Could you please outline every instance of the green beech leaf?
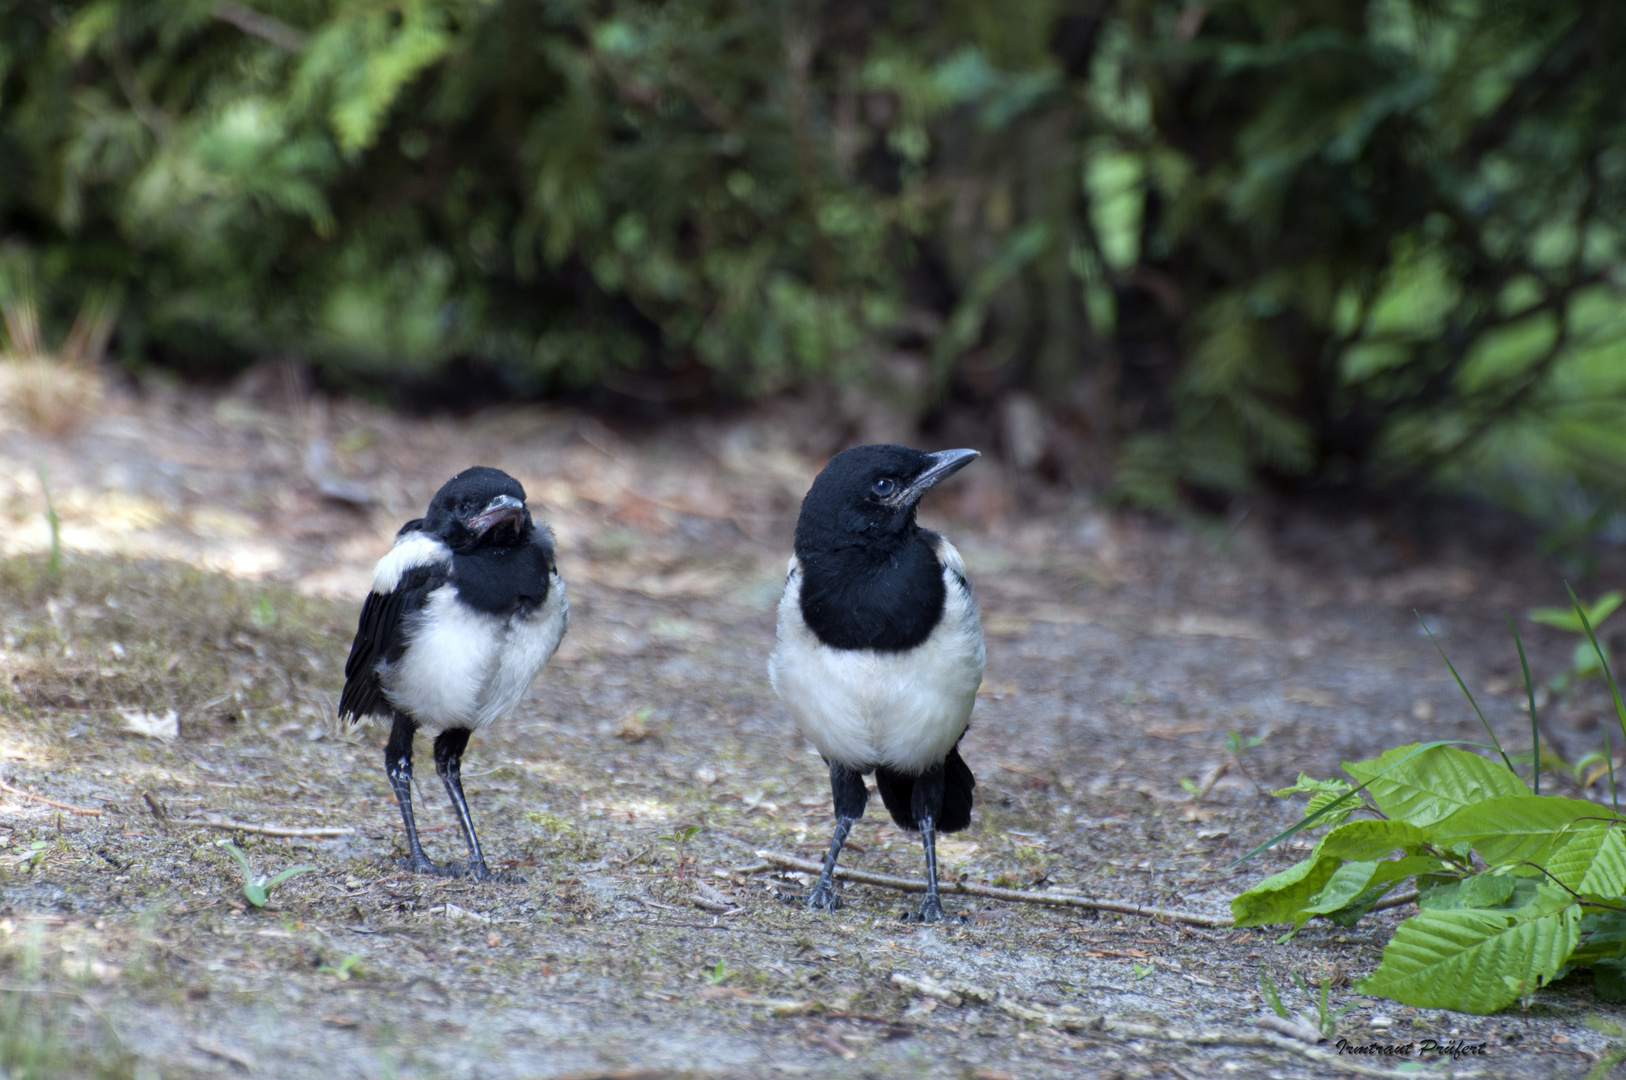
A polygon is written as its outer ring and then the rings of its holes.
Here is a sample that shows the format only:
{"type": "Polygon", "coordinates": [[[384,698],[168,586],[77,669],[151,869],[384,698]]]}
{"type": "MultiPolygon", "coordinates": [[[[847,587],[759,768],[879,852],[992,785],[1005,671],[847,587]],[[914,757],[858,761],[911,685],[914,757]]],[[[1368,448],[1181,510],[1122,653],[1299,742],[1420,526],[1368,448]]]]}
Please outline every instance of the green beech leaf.
{"type": "Polygon", "coordinates": [[[1478,874],[1461,880],[1446,882],[1420,892],[1418,903],[1421,910],[1452,910],[1486,908],[1506,903],[1513,897],[1517,878],[1504,874],[1478,874]]]}
{"type": "Polygon", "coordinates": [[[1542,864],[1561,845],[1566,844],[1578,829],[1615,817],[1607,808],[1584,800],[1527,795],[1493,798],[1460,809],[1429,829],[1432,840],[1438,847],[1467,842],[1491,865],[1527,860],[1542,864]]]}
{"type": "Polygon", "coordinates": [[[1347,862],[1335,872],[1321,891],[1301,912],[1305,920],[1314,915],[1331,915],[1359,907],[1358,918],[1385,892],[1399,882],[1420,874],[1426,874],[1440,870],[1444,865],[1441,860],[1430,856],[1416,855],[1392,860],[1347,862]],[[1358,903],[1359,899],[1365,901],[1364,907],[1358,903]],[[1374,894],[1367,900],[1367,893],[1374,894]]]}
{"type": "Polygon", "coordinates": [[[1626,960],[1618,959],[1605,959],[1597,962],[1592,966],[1594,977],[1594,992],[1601,1001],[1626,1001],[1626,960]]]}
{"type": "Polygon", "coordinates": [[[1245,927],[1292,922],[1309,898],[1319,893],[1340,865],[1340,859],[1311,857],[1266,878],[1231,900],[1231,910],[1236,927],[1245,927]]]}
{"type": "Polygon", "coordinates": [[[1410,855],[1430,840],[1430,834],[1416,826],[1403,821],[1376,819],[1364,819],[1345,823],[1332,830],[1320,841],[1312,855],[1331,855],[1348,860],[1378,859],[1402,848],[1410,855]]]}
{"type": "Polygon", "coordinates": [[[1404,760],[1419,744],[1411,744],[1389,750],[1374,760],[1344,764],[1344,770],[1366,786],[1377,807],[1389,817],[1424,826],[1437,822],[1471,804],[1497,797],[1530,796],[1523,782],[1504,767],[1469,752],[1448,746],[1435,746],[1404,760]]]}
{"type": "Polygon", "coordinates": [[[1584,895],[1617,898],[1626,892],[1626,839],[1619,828],[1598,825],[1575,832],[1549,856],[1543,866],[1556,882],[1584,895]]]}
{"type": "MultiPolygon", "coordinates": [[[[1413,855],[1426,841],[1428,836],[1421,830],[1404,822],[1385,820],[1360,820],[1341,824],[1323,837],[1307,859],[1262,881],[1233,899],[1231,908],[1238,927],[1287,922],[1304,923],[1298,916],[1315,895],[1320,894],[1344,861],[1376,861],[1399,849],[1413,855]]],[[[1439,860],[1431,860],[1431,869],[1438,868],[1439,860]]],[[[1349,895],[1357,895],[1366,883],[1349,895]]]]}
{"type": "Polygon", "coordinates": [[[1358,993],[1381,995],[1420,1008],[1449,1008],[1474,1013],[1491,1013],[1514,1002],[1523,988],[1533,988],[1556,975],[1578,940],[1580,911],[1567,895],[1553,888],[1541,904],[1525,910],[1533,914],[1523,918],[1510,912],[1467,909],[1423,912],[1403,922],[1386,948],[1377,971],[1355,986],[1358,993]]]}

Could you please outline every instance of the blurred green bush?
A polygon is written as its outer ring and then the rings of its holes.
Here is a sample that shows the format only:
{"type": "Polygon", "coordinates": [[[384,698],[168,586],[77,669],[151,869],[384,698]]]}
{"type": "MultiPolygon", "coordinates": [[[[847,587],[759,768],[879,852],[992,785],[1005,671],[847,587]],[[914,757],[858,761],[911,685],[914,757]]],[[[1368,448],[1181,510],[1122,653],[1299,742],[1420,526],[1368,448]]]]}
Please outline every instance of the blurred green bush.
{"type": "Polygon", "coordinates": [[[878,385],[918,414],[948,394],[989,403],[1011,388],[1033,392],[1116,456],[1119,491],[1142,504],[1169,505],[1187,491],[1445,479],[1541,514],[1586,521],[1626,503],[1626,315],[1620,303],[1626,188],[1626,8],[1582,0],[1027,0],[920,0],[890,4],[799,0],[105,0],[74,5],[0,3],[0,240],[33,266],[58,323],[95,290],[124,295],[117,349],[127,362],[226,370],[268,353],[302,355],[336,381],[360,387],[470,359],[493,366],[522,394],[579,386],[681,385],[759,395],[814,379],[878,385]]]}

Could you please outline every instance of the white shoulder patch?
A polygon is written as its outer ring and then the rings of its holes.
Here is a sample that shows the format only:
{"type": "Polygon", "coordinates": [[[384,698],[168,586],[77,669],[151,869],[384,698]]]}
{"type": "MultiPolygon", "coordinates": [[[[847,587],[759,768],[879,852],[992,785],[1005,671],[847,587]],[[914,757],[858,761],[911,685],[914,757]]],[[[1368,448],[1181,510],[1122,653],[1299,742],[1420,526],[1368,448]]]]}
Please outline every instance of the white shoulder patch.
{"type": "Polygon", "coordinates": [[[443,542],[422,532],[412,532],[399,537],[390,551],[375,566],[372,591],[379,594],[387,594],[395,590],[404,574],[411,569],[450,562],[452,552],[443,542]]]}
{"type": "Polygon", "coordinates": [[[955,547],[944,537],[939,535],[937,539],[936,554],[940,563],[963,578],[966,577],[966,568],[962,557],[955,547]]]}
{"type": "Polygon", "coordinates": [[[787,565],[787,579],[792,576],[798,573],[801,569],[799,558],[793,554],[790,558],[787,565]]]}

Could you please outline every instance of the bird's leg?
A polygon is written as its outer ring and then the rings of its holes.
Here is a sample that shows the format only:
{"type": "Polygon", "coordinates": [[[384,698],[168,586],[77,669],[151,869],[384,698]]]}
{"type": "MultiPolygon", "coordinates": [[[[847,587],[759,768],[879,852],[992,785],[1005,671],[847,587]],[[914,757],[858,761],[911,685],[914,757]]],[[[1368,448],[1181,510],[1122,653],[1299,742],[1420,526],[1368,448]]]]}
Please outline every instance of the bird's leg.
{"type": "Polygon", "coordinates": [[[833,876],[838,857],[855,821],[863,815],[867,803],[868,793],[861,774],[837,762],[830,762],[830,769],[833,803],[836,820],[835,831],[819,877],[807,900],[809,910],[832,912],[841,906],[835,891],[833,876]]]}
{"type": "Polygon", "coordinates": [[[409,849],[409,868],[415,872],[433,874],[441,872],[427,857],[423,851],[416,828],[412,806],[412,745],[416,725],[404,715],[396,713],[385,751],[386,771],[401,813],[409,849]]]}
{"type": "Polygon", "coordinates": [[[927,893],[919,912],[918,919],[922,922],[940,922],[945,917],[938,893],[935,821],[941,809],[944,781],[942,769],[939,765],[916,779],[913,794],[912,811],[922,835],[926,863],[927,893]]]}
{"type": "Polygon", "coordinates": [[[468,875],[480,881],[492,880],[495,876],[487,866],[473,826],[460,780],[460,761],[471,732],[467,729],[446,729],[436,737],[434,745],[436,768],[455,810],[469,852],[468,875]]]}

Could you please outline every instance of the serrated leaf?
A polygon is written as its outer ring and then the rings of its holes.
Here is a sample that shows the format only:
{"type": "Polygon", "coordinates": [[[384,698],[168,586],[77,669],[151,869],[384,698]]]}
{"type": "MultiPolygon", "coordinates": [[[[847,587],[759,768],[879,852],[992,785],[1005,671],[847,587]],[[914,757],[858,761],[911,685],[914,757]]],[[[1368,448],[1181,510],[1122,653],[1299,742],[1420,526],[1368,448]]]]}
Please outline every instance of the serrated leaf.
{"type": "Polygon", "coordinates": [[[1434,825],[1429,834],[1437,846],[1469,843],[1488,864],[1496,865],[1522,860],[1543,864],[1554,851],[1576,832],[1576,823],[1614,817],[1606,808],[1584,800],[1526,794],[1522,796],[1492,798],[1461,809],[1434,825]]]}
{"type": "Polygon", "coordinates": [[[1270,793],[1276,797],[1286,797],[1296,794],[1310,793],[1315,794],[1330,792],[1340,794],[1351,790],[1351,785],[1347,782],[1336,778],[1320,780],[1313,779],[1300,772],[1294,785],[1274,790],[1270,793]]]}
{"type": "Polygon", "coordinates": [[[1389,817],[1423,827],[1442,820],[1468,805],[1497,797],[1530,796],[1523,782],[1505,767],[1455,747],[1435,746],[1405,760],[1420,744],[1411,744],[1391,749],[1373,760],[1344,764],[1345,771],[1366,787],[1379,809],[1389,817]]]}
{"type": "Polygon", "coordinates": [[[1626,892],[1626,838],[1622,837],[1620,829],[1600,825],[1575,831],[1567,841],[1553,851],[1546,861],[1545,868],[1556,882],[1584,895],[1600,897],[1618,897],[1626,892]]]}
{"type": "Polygon", "coordinates": [[[1414,825],[1401,821],[1377,819],[1363,819],[1345,823],[1332,830],[1318,844],[1312,855],[1334,856],[1348,860],[1365,860],[1381,858],[1397,850],[1405,850],[1407,854],[1413,854],[1430,839],[1429,834],[1414,825]]]}
{"type": "Polygon", "coordinates": [[[1594,978],[1594,992],[1601,1001],[1626,1001],[1626,960],[1616,959],[1605,959],[1596,962],[1592,967],[1594,978]]]}
{"type": "MultiPolygon", "coordinates": [[[[1392,887],[1395,883],[1417,875],[1439,870],[1443,864],[1436,857],[1417,855],[1393,860],[1348,862],[1338,868],[1322,889],[1302,911],[1306,917],[1319,914],[1330,915],[1344,910],[1377,886],[1392,887]]],[[[1366,909],[1388,888],[1382,888],[1365,904],[1366,909]]]]}
{"type": "Polygon", "coordinates": [[[1486,908],[1506,903],[1514,896],[1517,879],[1504,874],[1478,874],[1460,880],[1444,883],[1420,892],[1418,903],[1420,910],[1454,910],[1486,908]]]}
{"type": "Polygon", "coordinates": [[[1319,892],[1340,865],[1341,859],[1311,857],[1268,877],[1232,899],[1230,907],[1236,927],[1244,927],[1292,922],[1309,898],[1319,892]]]}
{"type": "Polygon", "coordinates": [[[1506,912],[1467,909],[1423,912],[1404,921],[1384,951],[1378,970],[1355,986],[1358,993],[1381,995],[1419,1008],[1447,1008],[1481,1014],[1493,1012],[1515,1001],[1522,990],[1554,977],[1578,939],[1579,908],[1565,897],[1563,906],[1526,920],[1506,912]]]}
{"type": "Polygon", "coordinates": [[[1232,913],[1238,927],[1302,921],[1297,917],[1313,897],[1319,894],[1344,861],[1376,861],[1399,849],[1412,855],[1427,839],[1422,830],[1403,822],[1383,820],[1362,820],[1343,823],[1323,837],[1307,859],[1265,879],[1232,900],[1232,913]]]}
{"type": "Polygon", "coordinates": [[[1626,911],[1607,910],[1588,914],[1583,917],[1581,930],[1588,938],[1587,946],[1604,945],[1619,945],[1626,953],[1626,911]]]}
{"type": "MultiPolygon", "coordinates": [[[[1310,799],[1305,809],[1306,816],[1314,814],[1335,802],[1350,788],[1347,784],[1342,791],[1334,790],[1321,791],[1310,799]]],[[[1360,808],[1361,804],[1354,800],[1346,800],[1342,807],[1328,814],[1311,828],[1319,828],[1323,826],[1336,826],[1345,822],[1353,811],[1360,808]]]]}
{"type": "Polygon", "coordinates": [[[1582,941],[1571,954],[1570,962],[1580,966],[1589,965],[1603,959],[1626,960],[1626,912],[1613,910],[1594,911],[1583,914],[1580,927],[1582,941]]]}

